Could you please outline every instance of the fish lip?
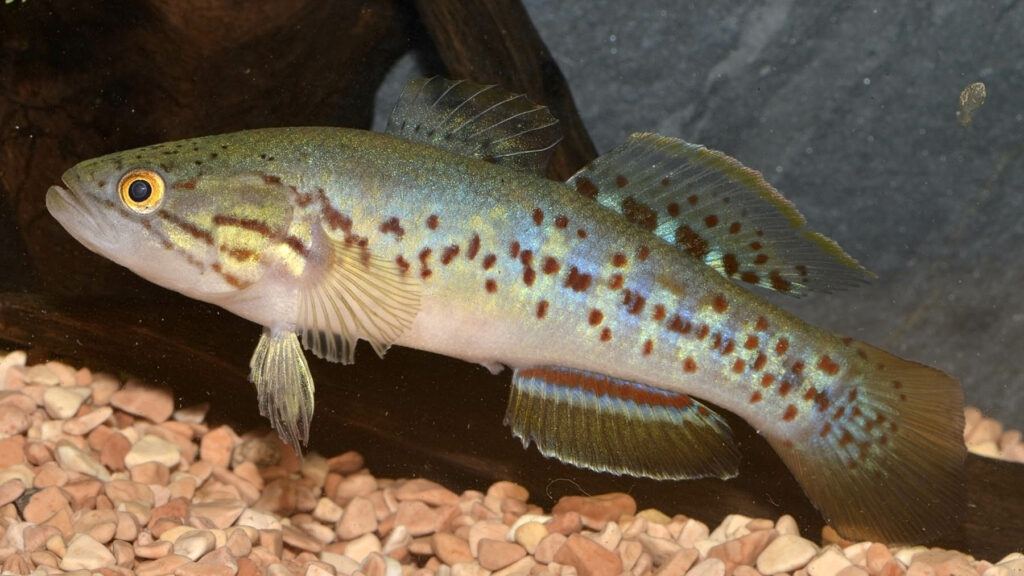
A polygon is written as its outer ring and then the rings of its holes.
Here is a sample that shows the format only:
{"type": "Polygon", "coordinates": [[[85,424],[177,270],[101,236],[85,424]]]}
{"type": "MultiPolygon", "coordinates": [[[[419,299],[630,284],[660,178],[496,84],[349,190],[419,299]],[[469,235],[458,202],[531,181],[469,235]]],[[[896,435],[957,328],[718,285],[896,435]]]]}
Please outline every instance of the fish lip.
{"type": "Polygon", "coordinates": [[[100,244],[110,244],[109,227],[100,225],[104,219],[84,200],[78,180],[71,169],[62,175],[61,179],[65,187],[54,185],[49,188],[45,197],[45,203],[48,211],[71,235],[91,249],[95,251],[100,244]]]}

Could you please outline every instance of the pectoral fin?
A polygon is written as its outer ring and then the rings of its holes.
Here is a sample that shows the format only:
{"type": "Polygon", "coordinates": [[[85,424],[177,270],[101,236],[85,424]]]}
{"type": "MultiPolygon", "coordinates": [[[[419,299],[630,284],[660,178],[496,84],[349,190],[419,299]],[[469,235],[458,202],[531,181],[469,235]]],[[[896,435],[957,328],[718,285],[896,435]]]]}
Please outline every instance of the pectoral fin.
{"type": "Polygon", "coordinates": [[[301,445],[307,444],[314,405],[314,383],[296,333],[265,328],[250,363],[250,380],[256,385],[260,414],[268,418],[283,440],[293,448],[297,454],[301,454],[301,445]]]}
{"type": "Polygon", "coordinates": [[[730,428],[722,418],[695,400],[685,395],[670,393],[640,384],[562,367],[539,367],[517,370],[514,375],[511,394],[505,420],[526,448],[532,440],[544,455],[593,470],[661,479],[681,479],[707,477],[730,478],[738,473],[739,453],[732,440],[730,428]]]}

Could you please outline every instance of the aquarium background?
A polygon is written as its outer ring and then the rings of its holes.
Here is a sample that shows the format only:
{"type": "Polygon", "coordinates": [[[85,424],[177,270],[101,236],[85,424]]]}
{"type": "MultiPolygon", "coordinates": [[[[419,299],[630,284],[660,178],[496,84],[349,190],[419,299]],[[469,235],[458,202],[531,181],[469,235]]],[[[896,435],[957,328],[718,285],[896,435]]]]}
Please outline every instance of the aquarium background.
{"type": "MultiPolygon", "coordinates": [[[[584,122],[601,154],[635,131],[653,131],[720,149],[760,172],[804,213],[813,228],[833,239],[879,277],[871,284],[840,293],[773,300],[809,321],[951,373],[963,383],[967,401],[1015,429],[1024,425],[1024,128],[1024,2],[822,2],[807,0],[667,2],[657,0],[565,2],[528,0],[523,3],[566,78],[584,122]],[[978,80],[986,85],[988,97],[966,128],[957,121],[960,90],[978,80]]],[[[438,71],[410,54],[397,63],[378,95],[375,125],[379,130],[408,77],[438,71]]]]}

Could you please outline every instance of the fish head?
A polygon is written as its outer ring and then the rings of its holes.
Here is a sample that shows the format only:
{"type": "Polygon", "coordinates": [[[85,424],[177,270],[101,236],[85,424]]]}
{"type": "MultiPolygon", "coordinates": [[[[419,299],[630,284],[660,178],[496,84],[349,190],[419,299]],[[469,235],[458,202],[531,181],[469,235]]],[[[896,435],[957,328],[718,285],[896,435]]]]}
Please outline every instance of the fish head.
{"type": "Polygon", "coordinates": [[[126,151],[81,162],[62,174],[63,186],[52,186],[45,195],[48,211],[78,241],[94,252],[126,267],[149,281],[197,299],[217,303],[217,296],[240,291],[258,281],[267,270],[268,254],[287,232],[293,210],[279,180],[254,171],[244,163],[227,157],[217,139],[199,138],[126,151]]]}

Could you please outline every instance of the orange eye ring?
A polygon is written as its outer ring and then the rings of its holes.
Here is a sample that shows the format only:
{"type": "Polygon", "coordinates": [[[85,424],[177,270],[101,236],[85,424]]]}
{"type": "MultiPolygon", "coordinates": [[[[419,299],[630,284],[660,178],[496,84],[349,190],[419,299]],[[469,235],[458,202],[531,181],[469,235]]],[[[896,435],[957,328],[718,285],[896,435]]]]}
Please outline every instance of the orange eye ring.
{"type": "Polygon", "coordinates": [[[140,214],[149,214],[158,208],[164,197],[165,186],[163,178],[156,171],[144,169],[136,169],[128,172],[121,178],[118,184],[118,190],[121,201],[129,209],[140,214]]]}

